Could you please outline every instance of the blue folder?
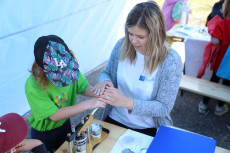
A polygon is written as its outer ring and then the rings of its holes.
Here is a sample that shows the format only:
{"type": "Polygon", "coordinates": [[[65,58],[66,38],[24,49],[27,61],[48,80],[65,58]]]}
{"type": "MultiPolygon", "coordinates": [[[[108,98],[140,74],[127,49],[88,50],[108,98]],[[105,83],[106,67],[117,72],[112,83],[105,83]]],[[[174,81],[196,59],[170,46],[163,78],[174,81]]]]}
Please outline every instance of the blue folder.
{"type": "Polygon", "coordinates": [[[148,147],[147,153],[214,153],[215,151],[216,144],[216,140],[213,139],[208,137],[182,130],[169,127],[161,126],[160,127],[149,148],[148,147]]]}

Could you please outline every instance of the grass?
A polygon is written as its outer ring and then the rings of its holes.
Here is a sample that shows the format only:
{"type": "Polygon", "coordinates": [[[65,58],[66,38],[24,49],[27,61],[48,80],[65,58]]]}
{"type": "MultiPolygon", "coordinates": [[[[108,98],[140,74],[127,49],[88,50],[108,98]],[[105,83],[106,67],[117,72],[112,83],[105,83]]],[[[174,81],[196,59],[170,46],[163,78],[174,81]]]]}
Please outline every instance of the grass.
{"type": "MultiPolygon", "coordinates": [[[[190,2],[190,6],[191,12],[189,16],[189,24],[195,24],[195,22],[196,18],[200,18],[201,22],[201,24],[199,24],[204,26],[206,22],[207,17],[210,13],[214,4],[215,3],[219,1],[217,0],[189,0],[190,2]]],[[[155,0],[158,4],[160,7],[161,9],[165,0],[155,0]]]]}

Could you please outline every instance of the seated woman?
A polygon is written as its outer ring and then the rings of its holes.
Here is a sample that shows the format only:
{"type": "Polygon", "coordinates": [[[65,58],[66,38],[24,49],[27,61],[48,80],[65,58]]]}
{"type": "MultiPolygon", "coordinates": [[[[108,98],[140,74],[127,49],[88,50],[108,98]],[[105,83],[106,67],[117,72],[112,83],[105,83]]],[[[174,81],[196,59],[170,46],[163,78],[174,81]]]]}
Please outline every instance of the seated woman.
{"type": "Polygon", "coordinates": [[[93,91],[100,98],[99,100],[113,106],[112,110],[105,121],[149,135],[154,136],[157,128],[161,125],[172,125],[170,114],[175,102],[182,74],[182,64],[181,59],[177,52],[169,47],[166,42],[166,36],[165,23],[162,12],[156,2],[150,1],[152,2],[144,2],[136,5],[128,15],[125,25],[125,37],[119,40],[114,47],[108,63],[99,76],[99,82],[95,87],[93,91]]]}

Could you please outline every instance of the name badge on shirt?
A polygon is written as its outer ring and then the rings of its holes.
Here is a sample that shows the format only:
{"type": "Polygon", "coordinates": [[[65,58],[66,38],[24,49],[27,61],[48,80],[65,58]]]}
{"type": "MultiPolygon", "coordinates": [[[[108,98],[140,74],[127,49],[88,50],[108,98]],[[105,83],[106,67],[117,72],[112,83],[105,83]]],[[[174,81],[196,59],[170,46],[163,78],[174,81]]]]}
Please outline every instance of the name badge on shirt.
{"type": "Polygon", "coordinates": [[[153,81],[154,80],[154,76],[152,79],[148,79],[144,76],[140,75],[139,80],[142,81],[153,81]]]}
{"type": "Polygon", "coordinates": [[[140,75],[139,79],[140,81],[144,81],[146,77],[141,75],[140,75]]]}

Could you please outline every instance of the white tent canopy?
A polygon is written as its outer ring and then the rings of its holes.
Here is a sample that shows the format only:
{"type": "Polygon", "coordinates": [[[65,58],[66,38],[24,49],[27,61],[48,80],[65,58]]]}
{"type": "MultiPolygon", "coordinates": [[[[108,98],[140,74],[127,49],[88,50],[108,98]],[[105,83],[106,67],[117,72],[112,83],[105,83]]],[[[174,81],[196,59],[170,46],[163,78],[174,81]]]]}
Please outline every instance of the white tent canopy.
{"type": "Polygon", "coordinates": [[[30,70],[34,60],[33,51],[34,44],[39,36],[53,34],[60,36],[65,41],[68,46],[75,54],[80,66],[80,71],[85,74],[107,61],[109,57],[113,47],[117,40],[123,36],[124,23],[128,13],[136,3],[142,2],[139,0],[65,0],[41,0],[37,1],[31,0],[0,0],[0,7],[1,20],[0,25],[0,80],[0,116],[11,112],[15,112],[22,115],[30,110],[25,94],[24,84],[30,74],[28,70],[30,70]]]}

